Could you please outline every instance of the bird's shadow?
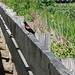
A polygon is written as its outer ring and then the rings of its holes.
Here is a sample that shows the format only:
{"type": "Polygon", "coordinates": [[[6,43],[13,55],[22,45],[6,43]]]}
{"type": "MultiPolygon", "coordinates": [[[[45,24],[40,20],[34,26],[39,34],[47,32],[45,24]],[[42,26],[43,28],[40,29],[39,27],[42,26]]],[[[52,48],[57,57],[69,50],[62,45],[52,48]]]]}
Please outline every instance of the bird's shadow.
{"type": "Polygon", "coordinates": [[[0,75],[11,74],[13,74],[13,71],[9,72],[11,71],[4,70],[3,63],[2,64],[2,59],[6,60],[7,62],[8,58],[6,58],[2,57],[1,52],[0,53],[0,75]]]}
{"type": "Polygon", "coordinates": [[[0,47],[0,50],[6,50],[4,49],[0,47]]]}

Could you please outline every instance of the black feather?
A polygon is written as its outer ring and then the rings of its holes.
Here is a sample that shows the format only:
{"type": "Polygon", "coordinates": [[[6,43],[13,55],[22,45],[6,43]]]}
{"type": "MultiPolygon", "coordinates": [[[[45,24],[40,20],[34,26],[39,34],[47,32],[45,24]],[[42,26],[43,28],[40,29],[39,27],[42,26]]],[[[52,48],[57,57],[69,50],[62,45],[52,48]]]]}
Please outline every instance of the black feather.
{"type": "Polygon", "coordinates": [[[35,35],[35,33],[31,28],[26,22],[24,22],[25,28],[26,30],[34,35],[35,35]]]}

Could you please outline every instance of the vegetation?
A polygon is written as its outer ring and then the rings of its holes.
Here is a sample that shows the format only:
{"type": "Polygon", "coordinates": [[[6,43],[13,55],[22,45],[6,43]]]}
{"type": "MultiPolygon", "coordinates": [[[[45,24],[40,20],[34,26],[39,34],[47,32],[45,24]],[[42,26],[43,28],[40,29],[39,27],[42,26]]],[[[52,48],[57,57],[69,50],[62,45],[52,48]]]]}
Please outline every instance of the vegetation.
{"type": "Polygon", "coordinates": [[[57,39],[53,39],[51,47],[54,54],[59,57],[61,58],[70,57],[75,57],[75,20],[74,22],[75,18],[75,3],[62,4],[58,4],[53,1],[55,0],[15,0],[17,1],[13,0],[4,0],[2,1],[10,7],[14,9],[15,12],[16,10],[17,14],[18,15],[25,16],[25,20],[32,21],[33,21],[33,18],[30,14],[30,13],[35,12],[37,12],[41,17],[42,15],[42,19],[44,18],[46,22],[47,20],[48,30],[50,31],[52,30],[56,32],[56,34],[54,35],[59,34],[58,36],[57,38],[57,36],[55,36],[56,38],[57,39]],[[63,44],[60,40],[60,39],[58,40],[58,37],[60,37],[63,41],[63,44]],[[62,37],[63,35],[63,39],[62,37]],[[58,42],[59,40],[59,44],[58,42]]]}

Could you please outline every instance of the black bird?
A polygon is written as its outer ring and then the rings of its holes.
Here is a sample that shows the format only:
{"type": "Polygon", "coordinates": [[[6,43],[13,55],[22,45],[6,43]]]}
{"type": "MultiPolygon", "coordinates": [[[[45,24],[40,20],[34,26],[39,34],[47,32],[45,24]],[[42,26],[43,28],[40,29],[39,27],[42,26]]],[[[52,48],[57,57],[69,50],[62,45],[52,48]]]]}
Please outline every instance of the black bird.
{"type": "Polygon", "coordinates": [[[26,22],[24,22],[25,28],[26,30],[34,35],[35,35],[35,33],[31,28],[26,22]]]}

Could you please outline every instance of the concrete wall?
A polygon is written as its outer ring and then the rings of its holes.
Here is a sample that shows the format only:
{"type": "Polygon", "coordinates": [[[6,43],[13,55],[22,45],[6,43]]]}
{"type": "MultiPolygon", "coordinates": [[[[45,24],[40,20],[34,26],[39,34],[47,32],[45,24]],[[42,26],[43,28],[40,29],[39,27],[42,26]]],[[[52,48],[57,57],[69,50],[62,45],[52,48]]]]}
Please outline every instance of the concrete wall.
{"type": "MultiPolygon", "coordinates": [[[[36,38],[31,34],[28,35],[27,31],[25,29],[21,28],[21,23],[17,21],[19,21],[17,17],[16,19],[16,16],[11,15],[10,12],[7,11],[8,8],[2,4],[0,2],[0,13],[2,16],[6,24],[11,31],[19,47],[23,54],[31,69],[34,75],[70,75],[67,69],[63,66],[59,60],[55,58],[53,54],[48,50],[44,50],[44,49],[36,38]]],[[[3,27],[2,19],[1,21],[0,19],[0,24],[6,39],[6,41],[10,49],[10,51],[12,55],[13,59],[14,57],[14,62],[17,66],[18,73],[20,69],[22,71],[21,74],[18,75],[26,75],[24,71],[24,67],[25,68],[23,63],[22,62],[22,61],[19,56],[19,54],[18,54],[16,49],[12,42],[11,38],[9,39],[8,33],[7,35],[4,25],[3,27]]],[[[11,13],[13,13],[12,11],[11,13]]]]}
{"type": "Polygon", "coordinates": [[[71,73],[71,75],[75,75],[75,58],[64,58],[66,59],[62,59],[62,63],[71,73]]]}

